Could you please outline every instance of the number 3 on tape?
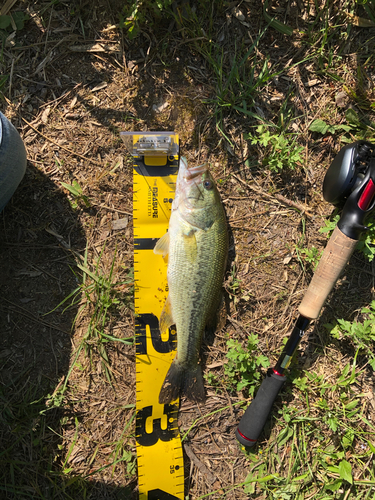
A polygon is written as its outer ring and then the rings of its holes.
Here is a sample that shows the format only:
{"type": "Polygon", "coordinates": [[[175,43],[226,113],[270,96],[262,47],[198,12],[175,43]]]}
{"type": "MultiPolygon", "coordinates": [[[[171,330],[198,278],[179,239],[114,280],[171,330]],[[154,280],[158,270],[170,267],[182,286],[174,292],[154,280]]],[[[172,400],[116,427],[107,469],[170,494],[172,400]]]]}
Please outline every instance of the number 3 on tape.
{"type": "Polygon", "coordinates": [[[134,260],[135,290],[136,381],[136,432],[139,490],[139,500],[184,500],[184,475],[183,456],[177,421],[178,413],[178,401],[168,404],[158,403],[159,392],[169,367],[175,355],[176,343],[176,331],[172,328],[162,334],[159,330],[158,320],[168,292],[166,273],[168,265],[153,251],[156,241],[167,232],[178,168],[178,136],[172,132],[162,132],[147,133],[120,133],[124,141],[134,157],[133,178],[134,260]]]}

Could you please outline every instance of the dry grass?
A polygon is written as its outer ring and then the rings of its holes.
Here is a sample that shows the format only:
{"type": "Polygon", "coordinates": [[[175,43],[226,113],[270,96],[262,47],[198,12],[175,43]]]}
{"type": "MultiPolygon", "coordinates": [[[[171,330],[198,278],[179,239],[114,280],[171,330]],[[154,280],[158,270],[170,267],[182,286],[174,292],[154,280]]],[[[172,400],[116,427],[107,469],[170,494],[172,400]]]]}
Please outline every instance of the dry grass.
{"type": "MultiPolygon", "coordinates": [[[[137,498],[134,427],[135,381],[134,347],[120,340],[133,337],[132,290],[132,189],[131,162],[118,135],[121,130],[175,130],[181,137],[181,150],[193,164],[208,160],[219,186],[228,217],[231,241],[226,288],[231,309],[225,328],[204,345],[206,372],[212,374],[206,406],[198,407],[183,400],[180,412],[180,428],[186,453],[186,490],[192,498],[248,498],[240,486],[249,473],[278,474],[286,481],[274,484],[275,495],[258,483],[251,498],[297,498],[288,492],[298,443],[308,443],[304,457],[299,456],[301,471],[307,462],[315,474],[300,498],[322,498],[322,470],[315,460],[319,448],[338,439],[321,416],[318,385],[309,395],[289,386],[278,403],[261,445],[249,456],[239,449],[234,434],[247,394],[233,390],[223,377],[227,339],[236,338],[245,344],[250,331],[259,335],[259,349],[274,363],[296,317],[296,311],[313,270],[299,251],[314,246],[322,250],[326,240],[318,231],[333,209],[322,200],[321,185],[327,166],[342,144],[340,134],[321,136],[309,132],[309,126],[316,117],[337,125],[345,122],[345,110],[350,106],[371,118],[373,98],[373,30],[350,27],[340,13],[354,8],[351,2],[322,2],[321,11],[305,2],[277,2],[272,12],[296,30],[290,38],[269,27],[254,50],[257,60],[245,61],[243,70],[259,81],[263,65],[275,75],[249,94],[242,74],[232,77],[229,73],[267,24],[258,1],[219,5],[216,11],[208,1],[194,7],[211,21],[203,31],[183,10],[183,3],[175,2],[173,9],[183,17],[147,15],[133,41],[118,25],[124,4],[116,0],[44,2],[26,0],[6,3],[1,14],[21,12],[29,16],[22,29],[7,28],[0,60],[0,108],[19,129],[28,150],[28,167],[24,181],[1,216],[0,265],[1,301],[0,388],[1,498],[94,498],[137,498]],[[245,138],[258,122],[246,109],[268,122],[278,123],[290,109],[292,120],[284,130],[297,134],[298,144],[304,148],[296,169],[273,173],[261,164],[268,151],[245,138]],[[309,404],[316,438],[298,424],[286,445],[277,439],[295,414],[306,412],[309,404]],[[344,109],[338,106],[334,96],[343,89],[348,95],[344,109]],[[82,194],[77,197],[62,185],[79,185],[82,194]],[[227,95],[219,89],[229,83],[227,95]]],[[[334,382],[355,353],[349,344],[332,343],[323,324],[337,317],[355,318],[360,308],[372,301],[374,269],[357,253],[303,346],[292,375],[303,377],[302,368],[334,382]]],[[[364,394],[362,412],[370,422],[374,403],[372,374],[362,361],[354,392],[364,394]]],[[[338,393],[332,390],[327,400],[331,408],[338,404],[338,393]]],[[[353,473],[360,481],[360,460],[353,461],[353,473]]],[[[370,477],[371,457],[363,469],[364,477],[370,477]]],[[[360,453],[359,441],[346,457],[360,453]]],[[[371,425],[364,424],[364,432],[371,433],[371,425]]],[[[350,485],[343,494],[355,494],[350,485]]]]}

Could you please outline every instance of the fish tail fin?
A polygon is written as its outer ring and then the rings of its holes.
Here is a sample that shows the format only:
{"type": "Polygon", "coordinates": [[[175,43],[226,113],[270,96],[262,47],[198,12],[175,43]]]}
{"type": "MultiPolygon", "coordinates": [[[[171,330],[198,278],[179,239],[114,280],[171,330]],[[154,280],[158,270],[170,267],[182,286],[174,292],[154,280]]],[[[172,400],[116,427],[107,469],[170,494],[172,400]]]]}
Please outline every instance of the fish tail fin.
{"type": "Polygon", "coordinates": [[[200,365],[191,368],[182,366],[174,359],[164,381],[159,396],[159,404],[167,404],[177,399],[181,395],[185,395],[190,400],[196,402],[205,402],[205,396],[204,385],[201,367],[200,365]]]}
{"type": "Polygon", "coordinates": [[[185,369],[179,364],[175,361],[173,361],[166,376],[159,394],[159,404],[167,404],[175,400],[179,397],[184,380],[185,369]]]}
{"type": "Polygon", "coordinates": [[[188,399],[194,402],[199,403],[205,403],[205,394],[203,377],[202,372],[201,365],[196,365],[195,367],[190,369],[186,370],[185,375],[183,392],[188,399]]]}

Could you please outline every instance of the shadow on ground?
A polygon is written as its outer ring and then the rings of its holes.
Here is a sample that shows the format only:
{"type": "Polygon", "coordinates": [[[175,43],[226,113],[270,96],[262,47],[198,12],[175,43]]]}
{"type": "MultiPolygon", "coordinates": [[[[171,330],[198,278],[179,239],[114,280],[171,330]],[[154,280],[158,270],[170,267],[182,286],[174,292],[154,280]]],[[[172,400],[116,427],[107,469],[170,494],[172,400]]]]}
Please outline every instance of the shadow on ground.
{"type": "Polygon", "coordinates": [[[0,498],[41,498],[45,499],[94,498],[131,499],[131,488],[118,488],[86,479],[64,475],[62,471],[68,472],[68,465],[60,463],[61,437],[61,427],[66,419],[73,415],[79,419],[79,413],[59,408],[59,392],[68,374],[72,343],[72,326],[78,310],[78,304],[64,311],[66,305],[57,307],[78,285],[78,280],[73,271],[77,269],[73,252],[83,253],[86,244],[84,232],[67,199],[59,187],[29,163],[24,179],[10,202],[1,214],[0,245],[0,464],[1,470],[0,498]]]}

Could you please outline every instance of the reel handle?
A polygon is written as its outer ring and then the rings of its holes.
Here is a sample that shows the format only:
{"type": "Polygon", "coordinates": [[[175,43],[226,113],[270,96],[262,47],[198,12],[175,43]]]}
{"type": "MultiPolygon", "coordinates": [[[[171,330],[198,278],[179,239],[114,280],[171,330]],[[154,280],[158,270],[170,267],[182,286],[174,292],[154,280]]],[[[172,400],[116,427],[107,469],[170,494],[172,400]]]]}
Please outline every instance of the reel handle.
{"type": "Polygon", "coordinates": [[[243,415],[236,430],[236,437],[239,442],[246,447],[250,447],[254,445],[262,431],[271,410],[273,404],[278,394],[286,380],[286,377],[275,373],[274,374],[271,368],[268,372],[257,392],[255,397],[243,415]]]}
{"type": "Polygon", "coordinates": [[[309,319],[316,319],[319,315],[321,309],[327,297],[338,279],[340,274],[349,260],[357,244],[357,240],[349,238],[336,226],[327,244],[308,288],[298,309],[300,314],[309,319]]]}

